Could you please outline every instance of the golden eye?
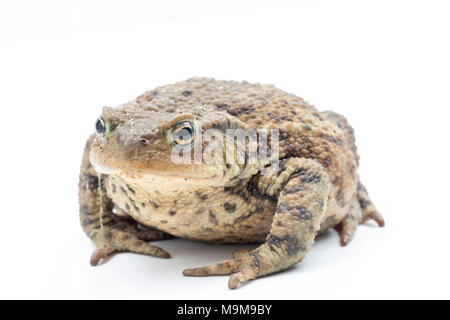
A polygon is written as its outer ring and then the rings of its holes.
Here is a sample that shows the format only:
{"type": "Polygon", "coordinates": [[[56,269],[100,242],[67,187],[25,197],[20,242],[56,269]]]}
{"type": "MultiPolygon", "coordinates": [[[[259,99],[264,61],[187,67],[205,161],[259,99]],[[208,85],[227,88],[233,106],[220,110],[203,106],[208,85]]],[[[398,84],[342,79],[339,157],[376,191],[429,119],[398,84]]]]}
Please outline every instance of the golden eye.
{"type": "Polygon", "coordinates": [[[172,132],[171,137],[172,142],[179,145],[187,145],[191,144],[194,140],[194,129],[193,124],[189,121],[185,121],[177,124],[172,132]]]}

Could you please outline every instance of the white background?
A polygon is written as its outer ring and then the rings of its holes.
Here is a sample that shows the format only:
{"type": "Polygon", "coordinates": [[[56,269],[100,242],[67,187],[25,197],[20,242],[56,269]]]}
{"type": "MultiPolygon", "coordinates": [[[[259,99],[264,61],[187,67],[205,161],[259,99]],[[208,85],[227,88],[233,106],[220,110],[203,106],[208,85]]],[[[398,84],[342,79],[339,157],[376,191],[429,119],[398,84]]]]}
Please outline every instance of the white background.
{"type": "Polygon", "coordinates": [[[450,6],[448,1],[192,1],[1,1],[0,8],[0,124],[1,146],[0,298],[234,298],[238,299],[387,298],[450,298],[449,211],[449,135],[448,131],[450,99],[450,6]],[[210,264],[229,258],[232,250],[242,246],[221,246],[178,240],[157,243],[174,256],[168,260],[126,253],[117,255],[99,267],[90,267],[89,258],[94,247],[79,227],[77,189],[79,165],[84,144],[103,106],[123,103],[156,86],[179,81],[192,76],[207,76],[223,79],[270,83],[303,97],[321,110],[330,109],[345,115],[355,128],[361,161],[360,174],[374,201],[385,217],[387,226],[380,230],[372,222],[360,227],[352,243],[346,248],[340,247],[337,233],[332,231],[319,238],[305,261],[289,271],[254,281],[234,291],[227,289],[227,277],[187,278],[180,273],[184,268],[210,264]]]}

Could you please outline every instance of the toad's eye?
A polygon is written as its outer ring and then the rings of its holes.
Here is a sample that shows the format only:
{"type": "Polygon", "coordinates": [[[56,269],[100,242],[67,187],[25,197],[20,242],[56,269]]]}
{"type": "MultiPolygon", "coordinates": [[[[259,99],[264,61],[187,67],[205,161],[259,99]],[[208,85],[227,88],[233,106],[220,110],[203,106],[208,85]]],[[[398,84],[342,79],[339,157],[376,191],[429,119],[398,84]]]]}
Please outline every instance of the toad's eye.
{"type": "Polygon", "coordinates": [[[181,145],[187,145],[191,144],[194,140],[194,129],[193,124],[189,121],[184,121],[177,124],[172,132],[171,136],[171,140],[176,144],[181,145]]]}
{"type": "Polygon", "coordinates": [[[96,124],[96,130],[97,134],[104,134],[106,131],[106,122],[102,115],[97,119],[96,124]]]}

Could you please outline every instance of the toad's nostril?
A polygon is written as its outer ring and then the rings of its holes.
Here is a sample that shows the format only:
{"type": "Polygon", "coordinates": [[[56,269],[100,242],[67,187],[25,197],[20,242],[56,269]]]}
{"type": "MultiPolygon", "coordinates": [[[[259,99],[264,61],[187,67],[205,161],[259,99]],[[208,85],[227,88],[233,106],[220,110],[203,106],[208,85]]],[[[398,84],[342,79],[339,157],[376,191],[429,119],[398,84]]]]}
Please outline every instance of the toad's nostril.
{"type": "Polygon", "coordinates": [[[140,138],[139,141],[140,144],[145,145],[149,145],[149,141],[148,140],[144,138],[140,138]]]}

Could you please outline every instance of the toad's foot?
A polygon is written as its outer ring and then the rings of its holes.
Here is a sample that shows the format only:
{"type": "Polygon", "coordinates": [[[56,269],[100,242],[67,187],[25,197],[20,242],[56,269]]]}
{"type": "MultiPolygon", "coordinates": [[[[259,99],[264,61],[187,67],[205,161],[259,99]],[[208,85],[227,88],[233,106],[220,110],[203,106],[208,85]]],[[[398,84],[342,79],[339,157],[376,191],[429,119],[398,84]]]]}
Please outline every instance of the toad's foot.
{"type": "Polygon", "coordinates": [[[381,214],[379,213],[369,197],[367,191],[363,185],[359,182],[357,192],[357,199],[352,203],[346,216],[336,228],[340,232],[341,244],[343,247],[349,244],[353,237],[359,224],[362,224],[369,220],[374,220],[380,227],[384,227],[385,222],[381,214]]]}
{"type": "Polygon", "coordinates": [[[373,220],[381,227],[385,227],[385,222],[382,215],[378,211],[373,203],[370,199],[368,193],[366,189],[361,182],[358,185],[357,193],[357,197],[359,202],[362,213],[362,217],[360,221],[361,224],[369,220],[373,220]]]}
{"type": "Polygon", "coordinates": [[[188,276],[197,276],[199,277],[204,276],[227,275],[232,274],[229,280],[228,285],[230,289],[235,289],[240,283],[244,283],[258,276],[260,267],[260,258],[256,251],[243,252],[247,250],[243,250],[239,252],[240,258],[236,258],[219,263],[214,265],[183,270],[183,275],[188,276]]]}
{"type": "Polygon", "coordinates": [[[105,258],[114,253],[121,252],[133,252],[164,258],[170,258],[170,254],[158,247],[149,244],[145,241],[169,239],[168,235],[161,231],[152,229],[141,230],[132,224],[124,221],[122,221],[116,224],[114,223],[92,231],[91,237],[97,248],[92,255],[90,261],[91,265],[95,266],[99,264],[100,260],[105,258]]]}

